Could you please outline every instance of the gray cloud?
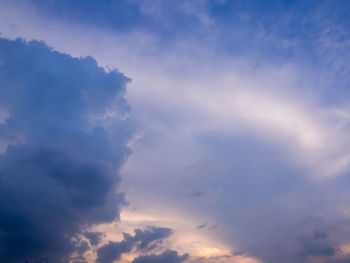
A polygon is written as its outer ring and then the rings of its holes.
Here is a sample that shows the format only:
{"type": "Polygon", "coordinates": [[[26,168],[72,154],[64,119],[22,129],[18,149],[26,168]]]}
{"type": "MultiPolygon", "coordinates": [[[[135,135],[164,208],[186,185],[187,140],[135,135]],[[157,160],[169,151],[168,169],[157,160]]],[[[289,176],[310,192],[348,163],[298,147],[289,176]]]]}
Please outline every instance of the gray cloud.
{"type": "Polygon", "coordinates": [[[164,238],[168,237],[172,233],[171,229],[165,228],[149,227],[143,230],[139,229],[135,229],[135,234],[134,236],[124,233],[124,240],[117,242],[111,242],[101,247],[97,251],[97,263],[111,263],[115,261],[120,259],[122,254],[125,253],[131,252],[133,248],[135,248],[140,251],[148,251],[152,250],[158,246],[162,242],[164,238]]]}
{"type": "Polygon", "coordinates": [[[314,235],[300,237],[299,240],[301,248],[300,256],[304,257],[311,256],[325,256],[327,257],[336,255],[339,251],[337,251],[337,249],[333,247],[329,244],[330,242],[328,237],[329,235],[326,231],[315,230],[313,234],[314,235]]]}
{"type": "Polygon", "coordinates": [[[112,263],[116,260],[120,259],[122,254],[125,253],[129,252],[132,250],[134,243],[131,239],[133,239],[128,235],[124,235],[124,240],[120,242],[110,242],[107,244],[98,249],[97,254],[97,262],[100,263],[112,263]]]}
{"type": "Polygon", "coordinates": [[[207,223],[204,223],[199,225],[195,228],[198,230],[205,228],[207,225],[207,223]]]}
{"type": "Polygon", "coordinates": [[[84,233],[84,236],[89,240],[91,245],[94,246],[98,245],[98,244],[100,241],[102,234],[103,233],[97,232],[86,232],[88,233],[84,233]]]}
{"type": "Polygon", "coordinates": [[[136,258],[131,262],[134,263],[180,263],[185,261],[190,257],[187,253],[181,256],[180,255],[179,256],[177,251],[170,250],[166,250],[161,254],[154,254],[142,256],[140,256],[136,258]]]}
{"type": "Polygon", "coordinates": [[[130,153],[127,143],[133,136],[133,127],[124,117],[130,110],[123,96],[128,78],[116,71],[106,72],[98,66],[93,58],[76,58],[53,51],[44,44],[35,41],[26,43],[21,40],[11,41],[0,39],[0,109],[8,114],[5,121],[0,123],[0,139],[8,144],[7,152],[0,154],[0,261],[13,263],[36,260],[54,262],[68,262],[71,253],[78,248],[85,250],[72,240],[88,225],[112,221],[119,217],[120,208],[125,202],[122,194],[116,194],[120,179],[118,171],[130,153]]]}

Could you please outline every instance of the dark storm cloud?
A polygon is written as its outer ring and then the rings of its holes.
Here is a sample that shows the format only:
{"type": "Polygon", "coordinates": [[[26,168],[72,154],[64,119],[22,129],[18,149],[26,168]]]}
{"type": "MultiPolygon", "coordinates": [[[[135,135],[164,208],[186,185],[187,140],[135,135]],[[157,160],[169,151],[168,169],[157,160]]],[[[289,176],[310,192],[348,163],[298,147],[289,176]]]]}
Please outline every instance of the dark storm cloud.
{"type": "Polygon", "coordinates": [[[154,254],[142,256],[140,256],[136,258],[131,262],[133,263],[180,263],[185,261],[190,257],[187,253],[181,256],[180,255],[179,256],[177,251],[169,250],[167,250],[161,254],[154,254]]]}
{"type": "Polygon", "coordinates": [[[76,58],[53,51],[44,44],[36,41],[25,43],[21,40],[11,41],[0,38],[0,109],[7,114],[6,120],[0,123],[0,140],[9,144],[5,153],[0,154],[0,261],[13,263],[34,260],[54,262],[67,262],[70,255],[76,248],[85,249],[72,240],[87,225],[112,221],[118,218],[120,208],[125,202],[122,194],[115,194],[120,178],[118,171],[130,153],[127,143],[133,135],[133,129],[123,117],[129,112],[129,107],[123,97],[128,79],[117,71],[106,72],[91,58],[76,58]]]}
{"type": "Polygon", "coordinates": [[[154,227],[150,227],[143,230],[139,229],[135,229],[135,234],[134,236],[124,233],[124,239],[120,242],[110,242],[98,249],[97,254],[97,263],[111,263],[115,261],[120,259],[122,254],[125,253],[131,252],[133,248],[135,248],[140,251],[149,251],[153,249],[157,246],[162,242],[164,238],[168,237],[172,233],[171,229],[154,227]]]}
{"type": "Polygon", "coordinates": [[[330,246],[325,245],[323,246],[312,246],[312,245],[309,247],[305,247],[303,252],[300,254],[303,256],[332,256],[336,254],[336,252],[334,248],[330,246]]]}

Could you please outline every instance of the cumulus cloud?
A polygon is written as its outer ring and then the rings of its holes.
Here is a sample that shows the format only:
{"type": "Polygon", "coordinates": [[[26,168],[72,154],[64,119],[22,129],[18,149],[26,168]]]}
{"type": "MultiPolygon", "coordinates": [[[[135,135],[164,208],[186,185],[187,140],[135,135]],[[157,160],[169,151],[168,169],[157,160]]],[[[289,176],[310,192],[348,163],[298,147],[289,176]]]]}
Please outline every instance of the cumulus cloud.
{"type": "Polygon", "coordinates": [[[97,263],[111,263],[115,261],[120,259],[122,254],[125,253],[131,252],[133,248],[135,248],[140,251],[148,251],[152,250],[156,247],[167,237],[172,233],[171,229],[165,228],[154,227],[150,227],[143,230],[139,229],[135,229],[135,234],[134,236],[124,233],[124,240],[117,242],[111,242],[101,247],[97,251],[97,263]]]}
{"type": "Polygon", "coordinates": [[[114,221],[119,215],[120,207],[125,203],[123,195],[117,193],[120,177],[118,171],[130,153],[127,143],[133,137],[133,129],[126,117],[130,109],[123,97],[129,79],[115,70],[108,72],[98,66],[93,58],[76,58],[53,51],[44,44],[36,41],[26,43],[20,39],[15,41],[0,39],[0,108],[6,115],[0,125],[0,139],[5,142],[6,147],[0,157],[0,262],[23,262],[27,260],[37,260],[53,262],[68,262],[71,253],[77,249],[84,250],[77,242],[77,237],[88,225],[114,221]]]}

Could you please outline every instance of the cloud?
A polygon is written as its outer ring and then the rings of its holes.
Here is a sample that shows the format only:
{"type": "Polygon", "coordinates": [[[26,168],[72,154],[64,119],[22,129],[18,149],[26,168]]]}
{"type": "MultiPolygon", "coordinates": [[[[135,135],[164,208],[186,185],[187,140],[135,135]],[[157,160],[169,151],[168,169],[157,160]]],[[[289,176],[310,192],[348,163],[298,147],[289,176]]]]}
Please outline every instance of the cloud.
{"type": "Polygon", "coordinates": [[[121,242],[110,242],[97,250],[97,262],[100,263],[112,263],[116,260],[120,259],[122,254],[125,253],[130,252],[132,249],[134,244],[131,240],[131,237],[128,235],[124,235],[124,240],[121,242]]]}
{"type": "Polygon", "coordinates": [[[303,256],[332,256],[336,254],[336,252],[334,248],[330,246],[313,246],[309,247],[304,247],[304,248],[301,254],[303,256]]]}
{"type": "Polygon", "coordinates": [[[91,245],[94,246],[98,245],[98,244],[100,241],[102,234],[103,233],[95,232],[86,232],[88,233],[84,233],[84,236],[89,240],[91,245]]]}
{"type": "MultiPolygon", "coordinates": [[[[139,153],[129,165],[130,170],[126,171],[130,195],[136,193],[134,199],[130,199],[134,204],[159,216],[166,214],[163,205],[170,210],[187,210],[189,216],[183,216],[186,225],[190,216],[201,217],[192,228],[203,222],[203,217],[210,222],[218,222],[221,227],[214,230],[233,249],[238,249],[248,256],[254,256],[266,262],[308,262],[308,257],[300,257],[304,250],[298,238],[306,232],[312,234],[322,224],[316,221],[305,230],[303,226],[306,218],[315,217],[329,225],[326,231],[333,238],[317,248],[328,247],[336,249],[348,241],[347,225],[349,212],[342,214],[338,208],[348,211],[348,165],[349,161],[348,110],[335,99],[341,97],[345,102],[350,94],[347,90],[339,87],[348,86],[346,62],[348,54],[346,45],[333,40],[346,39],[347,28],[335,31],[328,16],[319,15],[316,9],[309,13],[295,5],[259,12],[264,5],[249,4],[243,9],[228,2],[219,8],[214,6],[214,18],[223,22],[213,30],[190,44],[185,38],[178,42],[169,41],[181,48],[159,49],[149,40],[154,33],[134,36],[105,33],[103,28],[80,27],[63,18],[64,27],[55,26],[57,21],[43,18],[47,13],[41,12],[37,20],[26,18],[28,8],[17,8],[12,13],[5,9],[1,9],[10,25],[15,25],[11,35],[22,34],[29,38],[47,39],[57,48],[77,55],[90,53],[99,58],[100,64],[117,63],[128,69],[135,79],[130,98],[134,95],[133,108],[146,129],[145,136],[138,146],[139,153]],[[190,189],[208,189],[205,196],[185,200],[174,196],[174,192],[183,190],[183,185],[190,185],[190,189]],[[189,164],[210,159],[212,164],[206,166],[202,164],[188,172],[181,169],[189,164]],[[311,181],[310,178],[323,175],[344,175],[344,179],[333,178],[311,181]],[[327,22],[327,28],[321,28],[321,37],[316,36],[320,33],[319,21],[310,21],[309,17],[327,22]],[[238,17],[243,17],[247,24],[235,23],[238,17]],[[125,36],[133,41],[120,41],[125,36]],[[155,52],[150,57],[146,50],[155,52]],[[220,50],[214,44],[219,42],[220,50]],[[332,85],[339,82],[343,85],[332,85]]],[[[146,10],[156,15],[158,6],[146,10]]],[[[322,10],[328,14],[336,9],[332,7],[322,10]]],[[[345,14],[346,6],[339,3],[345,14]]],[[[102,2],[93,4],[99,7],[102,2]]],[[[174,35],[178,32],[169,30],[174,35]]]]}
{"type": "Polygon", "coordinates": [[[195,228],[198,230],[205,228],[207,225],[207,223],[204,223],[199,225],[195,228]]]}
{"type": "Polygon", "coordinates": [[[329,244],[329,235],[327,232],[323,231],[315,230],[317,231],[314,231],[313,235],[300,237],[299,240],[301,248],[300,256],[304,257],[311,256],[324,256],[328,257],[333,256],[339,253],[339,249],[334,248],[334,247],[329,244]]]}
{"type": "Polygon", "coordinates": [[[151,227],[144,230],[140,230],[140,229],[135,230],[135,234],[134,238],[135,242],[140,242],[138,245],[138,249],[143,250],[151,250],[155,248],[162,240],[163,239],[171,235],[172,234],[172,230],[168,228],[151,227]]]}
{"type": "Polygon", "coordinates": [[[156,247],[167,237],[172,233],[171,229],[165,228],[149,227],[143,230],[139,229],[135,229],[135,234],[134,236],[124,233],[124,240],[117,242],[111,242],[101,247],[97,251],[97,263],[111,263],[115,261],[120,259],[122,254],[125,253],[131,252],[133,248],[135,248],[140,251],[148,251],[152,250],[156,247]]]}
{"type": "Polygon", "coordinates": [[[93,58],[72,58],[71,56],[53,51],[44,44],[36,41],[27,43],[22,40],[11,41],[0,38],[0,107],[7,115],[5,120],[0,123],[0,139],[7,142],[7,147],[0,156],[0,262],[23,262],[27,260],[37,260],[53,262],[67,262],[72,252],[80,247],[76,238],[88,225],[114,221],[118,218],[121,205],[125,204],[123,195],[116,193],[120,180],[119,169],[130,154],[127,144],[133,135],[133,126],[125,119],[130,109],[123,97],[129,79],[115,70],[108,72],[98,66],[93,58]]]}
{"type": "Polygon", "coordinates": [[[167,250],[160,254],[154,254],[142,256],[140,256],[136,258],[131,262],[134,263],[180,263],[185,261],[189,258],[188,254],[181,255],[183,256],[178,255],[178,252],[173,250],[167,250]]]}

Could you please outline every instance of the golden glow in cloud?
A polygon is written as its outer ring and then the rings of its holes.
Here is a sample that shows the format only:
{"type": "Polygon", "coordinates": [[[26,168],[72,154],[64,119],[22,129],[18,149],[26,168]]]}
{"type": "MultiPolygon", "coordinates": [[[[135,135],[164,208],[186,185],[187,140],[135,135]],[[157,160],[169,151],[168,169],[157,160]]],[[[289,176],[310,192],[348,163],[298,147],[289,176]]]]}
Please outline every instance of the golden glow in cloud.
{"type": "MultiPolygon", "coordinates": [[[[124,208],[121,214],[121,220],[110,224],[100,225],[93,227],[90,231],[101,231],[105,233],[104,239],[102,244],[105,244],[109,241],[121,241],[123,237],[122,233],[133,233],[134,229],[143,228],[150,226],[165,227],[173,229],[173,233],[169,238],[165,239],[160,247],[154,253],[159,253],[166,249],[174,249],[180,254],[190,253],[190,257],[189,262],[198,262],[199,258],[204,263],[213,263],[217,262],[228,263],[259,263],[259,260],[243,255],[233,255],[231,248],[223,243],[215,234],[214,229],[196,229],[200,221],[175,211],[165,211],[156,213],[152,213],[134,210],[129,208],[124,208]]],[[[130,262],[136,257],[140,255],[137,251],[133,251],[122,256],[121,262],[130,262]]],[[[96,256],[94,251],[89,251],[86,255],[89,262],[94,262],[96,256]]]]}

